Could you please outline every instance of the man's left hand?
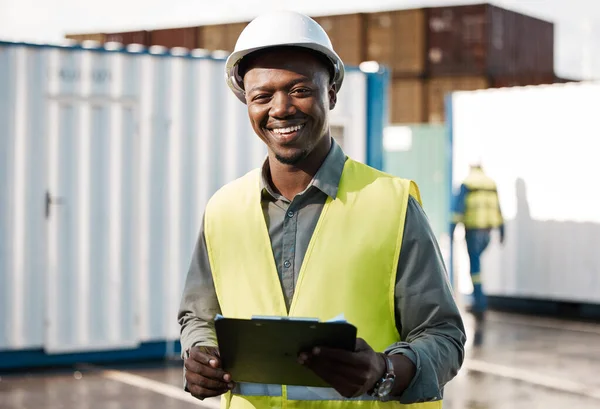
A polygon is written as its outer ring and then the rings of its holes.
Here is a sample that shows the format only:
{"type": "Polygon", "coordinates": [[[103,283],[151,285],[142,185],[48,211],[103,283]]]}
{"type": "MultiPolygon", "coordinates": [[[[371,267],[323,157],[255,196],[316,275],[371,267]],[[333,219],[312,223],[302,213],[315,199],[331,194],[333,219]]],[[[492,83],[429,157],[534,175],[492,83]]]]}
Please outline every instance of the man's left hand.
{"type": "Polygon", "coordinates": [[[312,351],[299,354],[298,361],[313,371],[343,396],[347,398],[360,396],[373,388],[377,381],[383,377],[386,369],[386,364],[384,358],[373,350],[363,338],[357,338],[355,350],[351,351],[322,347],[316,347],[312,351]]]}

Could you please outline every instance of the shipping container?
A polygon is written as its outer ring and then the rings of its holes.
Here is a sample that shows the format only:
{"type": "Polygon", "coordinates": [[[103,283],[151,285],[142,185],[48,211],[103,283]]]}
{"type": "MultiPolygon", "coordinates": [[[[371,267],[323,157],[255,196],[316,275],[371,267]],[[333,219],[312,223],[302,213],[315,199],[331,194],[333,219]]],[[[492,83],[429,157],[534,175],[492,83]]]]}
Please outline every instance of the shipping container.
{"type": "MultiPolygon", "coordinates": [[[[579,303],[600,305],[600,253],[597,248],[600,241],[600,198],[597,187],[600,170],[596,137],[600,132],[597,117],[600,104],[600,83],[571,83],[519,88],[509,88],[457,93],[450,97],[453,150],[453,185],[456,190],[468,172],[470,163],[476,161],[482,163],[486,173],[496,181],[505,223],[506,239],[502,245],[494,235],[482,261],[486,292],[491,298],[519,300],[521,305],[533,305],[533,300],[543,301],[546,309],[555,303],[570,303],[574,309],[579,303]]],[[[455,252],[455,275],[460,277],[458,291],[467,294],[471,292],[468,258],[463,240],[457,241],[455,252]]]]}
{"type": "Polygon", "coordinates": [[[177,28],[154,30],[150,31],[149,38],[150,36],[150,45],[157,45],[167,47],[167,48],[182,47],[190,49],[194,49],[199,47],[198,38],[198,27],[186,27],[184,28],[177,28]]]}
{"type": "Polygon", "coordinates": [[[465,77],[447,77],[433,78],[427,81],[427,121],[430,123],[443,123],[445,120],[445,96],[454,91],[468,91],[488,88],[490,84],[488,78],[481,76],[467,76],[465,77]]]}
{"type": "Polygon", "coordinates": [[[345,64],[352,65],[357,65],[366,60],[366,15],[359,13],[348,14],[329,16],[324,16],[314,17],[314,20],[322,26],[329,36],[334,48],[345,64]]]}
{"type": "Polygon", "coordinates": [[[225,50],[229,51],[233,51],[235,49],[235,45],[240,35],[246,26],[247,26],[248,22],[243,22],[241,23],[232,23],[228,24],[226,29],[227,33],[227,41],[225,50]]]}
{"type": "Polygon", "coordinates": [[[212,51],[221,50],[232,52],[239,36],[248,23],[244,22],[242,23],[233,23],[213,25],[202,26],[198,28],[198,47],[212,51]]]}
{"type": "Polygon", "coordinates": [[[421,76],[425,70],[425,54],[426,46],[425,13],[423,9],[406,10],[385,12],[367,14],[366,21],[366,59],[370,61],[376,61],[385,65],[395,74],[421,76]]]}
{"type": "Polygon", "coordinates": [[[201,27],[202,34],[201,43],[201,48],[209,50],[226,50],[228,41],[227,32],[227,26],[224,24],[217,25],[210,25],[201,27]]]}
{"type": "Polygon", "coordinates": [[[121,43],[125,45],[134,44],[139,44],[143,45],[147,47],[150,46],[150,31],[131,31],[133,32],[110,33],[106,34],[106,42],[116,42],[121,43]]]}
{"type": "Polygon", "coordinates": [[[337,27],[332,42],[335,50],[346,65],[357,65],[366,60],[365,55],[365,32],[366,28],[365,21],[365,16],[362,14],[348,14],[337,16],[336,21],[337,27]]]}
{"type": "Polygon", "coordinates": [[[552,23],[487,4],[450,7],[437,7],[427,9],[428,49],[427,53],[428,71],[431,76],[456,75],[497,75],[535,73],[552,73],[554,54],[554,27],[552,23]]]}
{"type": "Polygon", "coordinates": [[[451,157],[447,153],[451,150],[450,141],[447,136],[447,130],[444,125],[416,124],[408,124],[400,126],[387,126],[384,133],[384,171],[396,176],[413,180],[418,184],[425,212],[434,233],[440,245],[448,243],[448,227],[450,220],[449,214],[450,202],[448,193],[450,181],[450,163],[451,157]]]}
{"type": "Polygon", "coordinates": [[[212,51],[217,50],[227,50],[228,46],[228,41],[227,26],[224,24],[220,24],[216,25],[208,25],[200,27],[198,33],[198,38],[199,48],[201,48],[212,51]]]}
{"type": "Polygon", "coordinates": [[[380,13],[370,13],[366,15],[367,25],[366,56],[366,61],[376,61],[384,65],[393,72],[394,52],[394,44],[393,40],[394,34],[394,23],[393,12],[382,12],[380,13]]]}
{"type": "Polygon", "coordinates": [[[558,76],[555,76],[555,83],[566,83],[575,82],[579,82],[582,80],[579,80],[571,78],[566,78],[558,76]]]}
{"type": "Polygon", "coordinates": [[[426,100],[424,80],[417,78],[412,79],[398,78],[392,79],[390,95],[390,124],[415,124],[424,122],[425,118],[425,106],[426,100]]]}
{"type": "Polygon", "coordinates": [[[497,76],[490,79],[490,87],[497,88],[520,86],[554,84],[552,83],[566,82],[559,79],[554,74],[531,74],[529,75],[518,75],[497,76]]]}
{"type": "MultiPolygon", "coordinates": [[[[130,357],[171,353],[180,334],[176,316],[184,281],[198,233],[206,200],[223,184],[262,164],[267,151],[248,123],[247,108],[228,89],[223,78],[225,60],[208,57],[182,56],[72,47],[26,45],[0,42],[0,189],[5,200],[0,200],[0,369],[31,364],[42,366],[54,362],[76,362],[80,352],[119,351],[130,357]]],[[[349,67],[329,123],[348,156],[382,169],[382,140],[387,74],[368,73],[349,67]]],[[[99,361],[105,356],[92,355],[99,361]]]]}
{"type": "Polygon", "coordinates": [[[65,38],[79,42],[88,41],[95,41],[100,43],[104,43],[106,40],[106,34],[102,33],[92,33],[88,34],[69,34],[65,35],[65,38]]]}

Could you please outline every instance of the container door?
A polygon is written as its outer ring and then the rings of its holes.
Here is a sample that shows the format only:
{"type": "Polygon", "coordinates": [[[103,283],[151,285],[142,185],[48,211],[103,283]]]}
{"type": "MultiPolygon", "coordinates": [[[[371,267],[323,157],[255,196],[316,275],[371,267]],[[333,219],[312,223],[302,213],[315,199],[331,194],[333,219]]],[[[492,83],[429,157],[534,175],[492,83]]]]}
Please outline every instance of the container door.
{"type": "Polygon", "coordinates": [[[136,322],[134,267],[136,186],[134,182],[136,165],[136,105],[132,102],[59,96],[49,98],[48,188],[45,197],[44,209],[48,228],[48,277],[46,293],[46,352],[51,353],[70,352],[134,347],[139,343],[136,322]]]}

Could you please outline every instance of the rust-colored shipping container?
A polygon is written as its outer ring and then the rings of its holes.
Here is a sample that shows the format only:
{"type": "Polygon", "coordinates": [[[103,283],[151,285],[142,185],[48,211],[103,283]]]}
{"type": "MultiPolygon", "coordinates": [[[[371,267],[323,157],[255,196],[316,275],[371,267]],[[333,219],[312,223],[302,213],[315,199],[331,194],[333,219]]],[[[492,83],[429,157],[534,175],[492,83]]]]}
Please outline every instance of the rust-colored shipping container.
{"type": "Polygon", "coordinates": [[[368,14],[366,18],[366,60],[376,61],[385,65],[395,74],[421,76],[425,70],[425,52],[426,46],[425,13],[423,9],[406,10],[394,11],[368,14]]]}
{"type": "Polygon", "coordinates": [[[80,43],[84,41],[96,41],[102,43],[106,42],[106,34],[102,33],[91,33],[89,34],[69,34],[65,35],[65,38],[68,39],[76,41],[80,43]]]}
{"type": "Polygon", "coordinates": [[[427,8],[427,29],[428,49],[427,53],[428,73],[433,76],[458,75],[499,75],[533,73],[553,73],[554,45],[554,27],[552,23],[487,4],[462,6],[427,8]]]}
{"type": "Polygon", "coordinates": [[[186,27],[184,28],[175,28],[154,30],[150,32],[150,45],[157,45],[169,48],[178,47],[184,47],[190,49],[198,48],[198,27],[186,27]]]}
{"type": "Polygon", "coordinates": [[[394,19],[393,12],[383,12],[379,13],[371,13],[366,16],[367,24],[366,57],[367,61],[375,61],[386,66],[390,69],[393,69],[394,53],[394,45],[393,41],[394,33],[394,19]]]}
{"type": "Polygon", "coordinates": [[[228,24],[226,29],[227,33],[227,41],[225,50],[229,51],[233,51],[236,43],[239,36],[246,26],[247,26],[248,22],[241,23],[234,23],[228,24]]]}
{"type": "Polygon", "coordinates": [[[357,13],[337,16],[336,21],[336,26],[335,35],[332,39],[332,43],[338,54],[342,60],[346,65],[357,66],[362,62],[366,60],[365,55],[365,34],[366,32],[365,15],[357,13]]]}
{"type": "Polygon", "coordinates": [[[346,65],[356,66],[366,60],[365,44],[366,36],[366,15],[359,13],[347,14],[331,16],[326,16],[314,17],[315,21],[320,24],[327,33],[330,38],[334,48],[346,65]]]}
{"type": "Polygon", "coordinates": [[[424,122],[425,118],[425,88],[423,79],[413,78],[396,78],[391,81],[390,94],[389,98],[390,104],[390,123],[395,124],[411,124],[424,122]]]}
{"type": "Polygon", "coordinates": [[[209,25],[200,27],[198,33],[198,41],[199,47],[205,49],[213,51],[218,50],[227,50],[228,46],[228,39],[227,24],[220,24],[218,25],[209,25]]]}
{"type": "Polygon", "coordinates": [[[146,46],[150,45],[150,31],[131,31],[133,32],[110,33],[106,34],[106,42],[117,42],[121,43],[125,45],[132,44],[140,44],[146,46]]]}
{"type": "Polygon", "coordinates": [[[514,75],[493,77],[490,81],[490,86],[494,88],[499,88],[519,86],[552,84],[563,82],[553,74],[529,74],[527,75],[514,75]]]}
{"type": "Polygon", "coordinates": [[[238,38],[241,33],[248,23],[244,22],[242,23],[233,23],[213,25],[202,26],[198,28],[197,36],[198,40],[197,41],[198,47],[213,51],[218,50],[233,51],[238,38]]]}
{"type": "Polygon", "coordinates": [[[489,81],[487,77],[483,76],[473,76],[453,77],[440,77],[430,79],[427,84],[427,121],[430,123],[443,123],[445,120],[445,95],[453,91],[469,91],[489,88],[489,81]]]}
{"type": "Polygon", "coordinates": [[[557,76],[555,76],[555,83],[565,83],[576,82],[580,82],[581,80],[574,79],[570,78],[565,78],[557,76]]]}
{"type": "Polygon", "coordinates": [[[519,14],[517,18],[517,35],[520,42],[518,42],[516,61],[520,61],[522,65],[518,65],[514,71],[517,75],[521,72],[530,73],[535,73],[552,74],[554,65],[554,26],[541,20],[519,14]],[[551,43],[552,47],[548,48],[551,43]]]}

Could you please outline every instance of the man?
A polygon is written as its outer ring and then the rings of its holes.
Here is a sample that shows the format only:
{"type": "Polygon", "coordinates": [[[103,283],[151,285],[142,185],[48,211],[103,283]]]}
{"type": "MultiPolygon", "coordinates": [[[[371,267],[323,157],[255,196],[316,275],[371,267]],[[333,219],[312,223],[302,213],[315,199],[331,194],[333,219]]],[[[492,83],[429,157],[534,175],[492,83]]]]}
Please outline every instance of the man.
{"type": "Polygon", "coordinates": [[[463,324],[447,281],[445,268],[434,235],[419,204],[418,189],[411,182],[392,177],[349,159],[331,137],[328,120],[343,81],[344,66],[323,29],[309,17],[293,12],[277,12],[258,17],[245,28],[226,64],[228,85],[247,107],[251,126],[268,148],[268,157],[261,168],[223,187],[209,202],[186,282],[179,315],[187,391],[201,399],[226,393],[222,402],[223,408],[344,407],[403,407],[402,403],[424,402],[410,408],[441,408],[443,387],[457,373],[463,361],[465,337],[463,324]],[[307,366],[330,385],[331,389],[238,383],[221,369],[213,319],[219,312],[227,317],[249,318],[254,315],[284,315],[330,319],[343,312],[348,321],[358,327],[358,340],[353,352],[318,347],[298,357],[298,364],[307,366]]]}
{"type": "Polygon", "coordinates": [[[473,164],[467,177],[461,185],[460,190],[455,199],[453,218],[451,229],[453,235],[457,223],[463,223],[465,230],[465,236],[470,263],[470,273],[473,285],[473,303],[470,310],[478,320],[483,319],[487,306],[486,297],[482,287],[480,258],[490,242],[491,231],[495,228],[499,228],[501,244],[504,242],[504,223],[499,202],[496,184],[483,170],[481,164],[473,164]]]}

